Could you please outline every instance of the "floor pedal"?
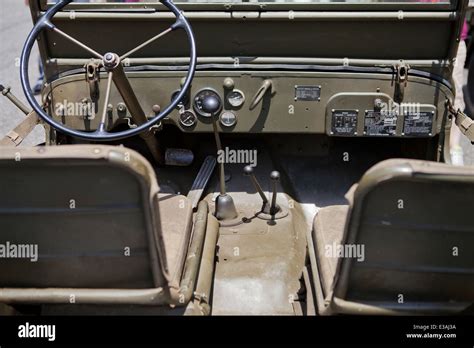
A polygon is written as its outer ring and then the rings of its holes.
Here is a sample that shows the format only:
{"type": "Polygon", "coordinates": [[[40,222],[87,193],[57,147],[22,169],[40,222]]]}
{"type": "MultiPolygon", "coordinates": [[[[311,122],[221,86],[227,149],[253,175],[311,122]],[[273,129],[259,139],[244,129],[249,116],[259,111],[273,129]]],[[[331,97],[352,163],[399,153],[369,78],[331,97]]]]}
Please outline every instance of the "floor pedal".
{"type": "Polygon", "coordinates": [[[198,173],[188,194],[187,197],[191,202],[193,210],[197,207],[197,206],[212,174],[216,165],[216,161],[215,157],[209,155],[205,159],[198,173]]]}

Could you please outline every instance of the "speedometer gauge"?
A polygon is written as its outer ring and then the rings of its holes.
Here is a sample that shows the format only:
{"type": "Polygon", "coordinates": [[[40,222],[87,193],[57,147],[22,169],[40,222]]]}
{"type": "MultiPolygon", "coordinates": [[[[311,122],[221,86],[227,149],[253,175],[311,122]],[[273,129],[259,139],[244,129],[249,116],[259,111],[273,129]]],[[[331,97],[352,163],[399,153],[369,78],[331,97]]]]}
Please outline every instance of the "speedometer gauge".
{"type": "Polygon", "coordinates": [[[228,93],[227,98],[228,103],[233,107],[237,108],[238,107],[242,106],[245,100],[245,96],[243,92],[237,89],[235,89],[228,93]]]}
{"type": "Polygon", "coordinates": [[[195,111],[199,116],[206,117],[211,117],[211,114],[203,110],[203,101],[207,98],[212,96],[213,97],[217,98],[218,101],[220,105],[220,110],[222,107],[222,100],[218,93],[213,89],[209,88],[205,88],[199,91],[198,91],[194,98],[193,105],[195,111]]]}

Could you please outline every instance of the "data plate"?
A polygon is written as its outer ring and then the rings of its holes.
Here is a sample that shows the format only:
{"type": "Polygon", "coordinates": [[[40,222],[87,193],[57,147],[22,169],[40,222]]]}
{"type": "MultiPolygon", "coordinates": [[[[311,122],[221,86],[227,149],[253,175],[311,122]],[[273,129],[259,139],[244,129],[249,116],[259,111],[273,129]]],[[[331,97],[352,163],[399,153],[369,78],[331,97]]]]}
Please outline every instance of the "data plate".
{"type": "Polygon", "coordinates": [[[368,110],[365,115],[364,126],[364,130],[366,135],[377,136],[392,136],[396,134],[397,114],[392,112],[383,112],[368,110]]]}
{"type": "Polygon", "coordinates": [[[295,100],[306,101],[318,101],[320,100],[321,90],[321,86],[295,86],[295,100]]]}
{"type": "Polygon", "coordinates": [[[427,136],[431,135],[433,123],[434,113],[433,111],[424,111],[422,112],[414,112],[405,114],[404,123],[404,135],[409,136],[427,136]]]}
{"type": "Polygon", "coordinates": [[[332,134],[337,135],[347,135],[345,136],[355,135],[357,131],[357,126],[358,110],[332,110],[332,126],[331,130],[332,134]]]}

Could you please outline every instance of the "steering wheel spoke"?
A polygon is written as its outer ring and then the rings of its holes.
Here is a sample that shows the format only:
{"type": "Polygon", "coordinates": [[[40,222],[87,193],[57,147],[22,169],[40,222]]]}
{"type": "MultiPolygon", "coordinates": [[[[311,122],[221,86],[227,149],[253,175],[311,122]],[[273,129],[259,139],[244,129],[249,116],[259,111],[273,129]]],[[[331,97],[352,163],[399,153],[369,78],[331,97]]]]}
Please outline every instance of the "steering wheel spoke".
{"type": "Polygon", "coordinates": [[[170,27],[165,30],[138,46],[121,56],[120,59],[122,61],[127,58],[134,53],[145,47],[158,39],[164,36],[170,32],[174,30],[172,29],[174,28],[170,27]]]}
{"type": "Polygon", "coordinates": [[[107,118],[108,106],[110,98],[110,94],[113,80],[113,73],[111,70],[108,74],[107,84],[104,103],[102,113],[101,120],[98,127],[98,131],[107,133],[106,128],[106,122],[107,118]]]}
{"type": "Polygon", "coordinates": [[[64,32],[55,26],[54,25],[50,28],[56,33],[57,33],[68,40],[74,43],[80,47],[87,51],[99,59],[103,59],[103,56],[99,53],[94,50],[81,42],[73,37],[64,32]]]}

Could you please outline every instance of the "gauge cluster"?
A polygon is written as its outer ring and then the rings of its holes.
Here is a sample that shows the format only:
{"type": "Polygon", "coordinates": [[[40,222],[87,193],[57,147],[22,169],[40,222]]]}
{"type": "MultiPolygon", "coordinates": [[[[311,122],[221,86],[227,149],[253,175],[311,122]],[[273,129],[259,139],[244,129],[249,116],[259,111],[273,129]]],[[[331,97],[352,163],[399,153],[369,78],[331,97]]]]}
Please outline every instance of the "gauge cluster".
{"type": "MultiPolygon", "coordinates": [[[[203,105],[204,100],[210,96],[217,98],[223,105],[217,113],[218,120],[222,128],[227,129],[232,129],[237,123],[237,115],[238,109],[242,108],[245,102],[245,96],[244,92],[238,89],[228,88],[223,92],[224,97],[223,99],[218,91],[208,86],[197,91],[193,97],[186,96],[178,106],[179,112],[179,124],[185,129],[190,129],[196,126],[200,119],[204,121],[212,117],[212,115],[204,110],[203,105]],[[188,102],[192,99],[192,105],[188,102]]],[[[179,92],[179,89],[173,93],[172,100],[176,97],[179,92]]]]}
{"type": "Polygon", "coordinates": [[[426,104],[417,103],[422,106],[421,112],[401,117],[385,118],[378,122],[376,118],[377,114],[370,111],[376,99],[383,97],[387,105],[390,104],[393,87],[388,79],[385,83],[385,93],[381,92],[383,84],[380,80],[359,80],[357,85],[346,84],[340,85],[329,77],[311,78],[279,76],[270,78],[264,75],[258,78],[250,75],[235,77],[219,77],[215,76],[203,78],[193,85],[187,99],[180,105],[178,124],[183,131],[211,131],[211,115],[203,110],[203,101],[210,96],[217,98],[221,105],[215,116],[221,131],[226,132],[300,132],[325,133],[331,136],[385,136],[389,137],[406,136],[430,137],[437,133],[439,122],[436,118],[436,106],[431,99],[432,87],[419,85],[419,95],[425,95],[426,104]],[[340,92],[352,86],[353,90],[340,92]]]}

